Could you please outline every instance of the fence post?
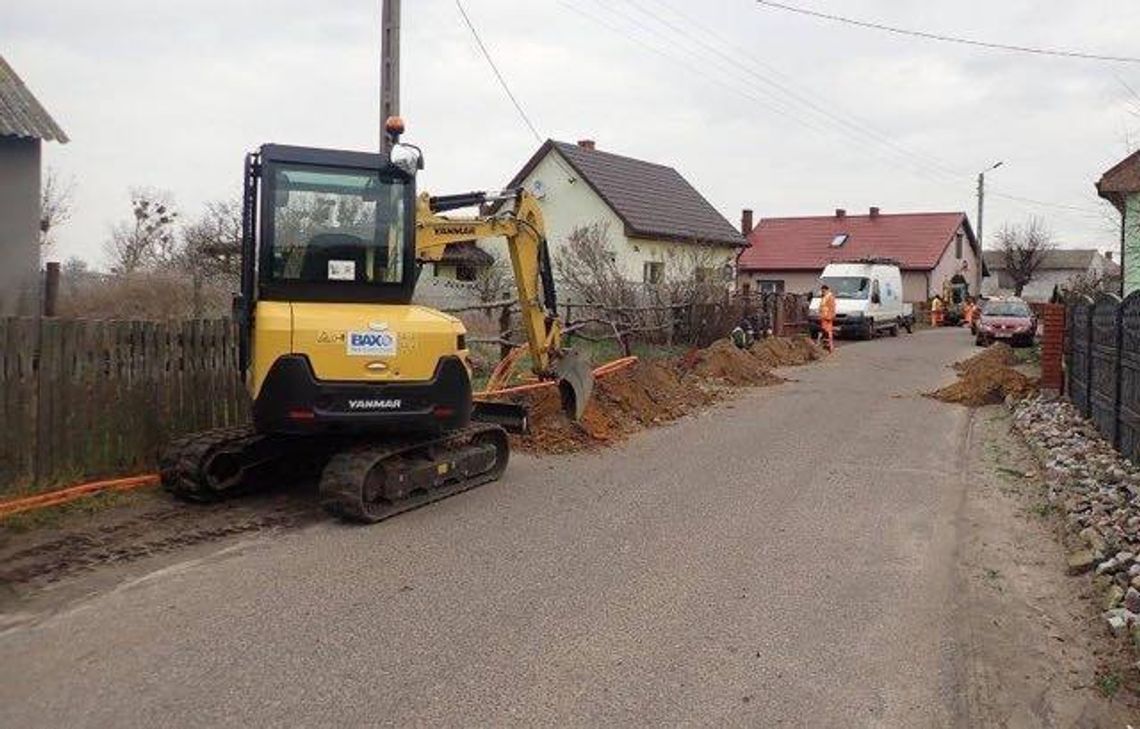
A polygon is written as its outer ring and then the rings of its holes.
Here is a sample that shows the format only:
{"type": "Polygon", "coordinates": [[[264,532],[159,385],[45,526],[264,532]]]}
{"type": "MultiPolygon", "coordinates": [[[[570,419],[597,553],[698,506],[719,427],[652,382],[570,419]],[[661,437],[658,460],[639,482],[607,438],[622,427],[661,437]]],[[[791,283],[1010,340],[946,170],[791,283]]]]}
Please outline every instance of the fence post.
{"type": "Polygon", "coordinates": [[[505,304],[502,309],[499,319],[500,353],[500,359],[506,358],[510,352],[511,346],[507,342],[509,338],[510,330],[510,324],[511,304],[505,304]]]}

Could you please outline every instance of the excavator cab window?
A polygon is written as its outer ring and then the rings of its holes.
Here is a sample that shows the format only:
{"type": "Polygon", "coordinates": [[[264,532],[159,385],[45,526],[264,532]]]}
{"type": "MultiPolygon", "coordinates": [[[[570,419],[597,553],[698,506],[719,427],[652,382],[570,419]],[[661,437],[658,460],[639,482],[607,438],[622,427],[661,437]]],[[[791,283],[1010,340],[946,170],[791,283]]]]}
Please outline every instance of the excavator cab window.
{"type": "MultiPolygon", "coordinates": [[[[400,303],[410,300],[415,281],[414,249],[415,179],[392,167],[359,165],[356,152],[342,165],[343,153],[320,150],[283,148],[299,160],[277,158],[263,149],[261,176],[261,212],[258,261],[259,298],[282,300],[400,303]]],[[[279,155],[280,147],[268,150],[279,155]]]]}

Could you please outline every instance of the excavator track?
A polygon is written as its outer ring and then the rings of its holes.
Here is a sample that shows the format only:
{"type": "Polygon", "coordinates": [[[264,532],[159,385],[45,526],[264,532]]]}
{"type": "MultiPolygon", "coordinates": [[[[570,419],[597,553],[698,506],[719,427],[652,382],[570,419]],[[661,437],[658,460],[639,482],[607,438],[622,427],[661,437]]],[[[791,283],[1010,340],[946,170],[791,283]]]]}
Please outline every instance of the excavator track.
{"type": "Polygon", "coordinates": [[[498,479],[508,465],[509,449],[506,431],[497,425],[482,423],[425,440],[416,439],[360,444],[335,453],[324,467],[319,486],[322,507],[340,518],[363,523],[373,523],[498,479]]]}
{"type": "Polygon", "coordinates": [[[242,469],[238,468],[236,481],[230,474],[210,473],[210,466],[219,455],[224,458],[227,454],[243,452],[252,444],[264,438],[256,433],[251,426],[237,426],[200,432],[172,441],[160,458],[159,470],[163,487],[169,492],[181,498],[202,502],[213,501],[238,485],[242,469]]]}

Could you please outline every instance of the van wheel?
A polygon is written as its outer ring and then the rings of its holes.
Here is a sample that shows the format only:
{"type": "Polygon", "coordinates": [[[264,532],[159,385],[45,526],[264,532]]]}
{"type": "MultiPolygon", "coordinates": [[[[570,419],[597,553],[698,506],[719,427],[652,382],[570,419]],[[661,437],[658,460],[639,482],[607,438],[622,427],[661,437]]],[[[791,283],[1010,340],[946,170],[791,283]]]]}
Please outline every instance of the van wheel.
{"type": "Polygon", "coordinates": [[[870,340],[874,338],[876,334],[875,324],[873,319],[868,319],[863,336],[864,340],[870,340]]]}

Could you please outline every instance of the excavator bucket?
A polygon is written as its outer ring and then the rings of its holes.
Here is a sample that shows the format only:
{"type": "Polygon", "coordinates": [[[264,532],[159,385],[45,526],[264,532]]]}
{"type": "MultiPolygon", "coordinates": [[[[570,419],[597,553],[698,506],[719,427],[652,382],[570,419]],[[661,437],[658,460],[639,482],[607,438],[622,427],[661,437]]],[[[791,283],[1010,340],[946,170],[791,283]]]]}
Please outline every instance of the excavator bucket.
{"type": "Polygon", "coordinates": [[[575,353],[567,352],[557,361],[554,370],[558,377],[558,383],[563,411],[576,420],[580,420],[591,397],[594,384],[594,379],[592,371],[587,363],[575,353]]]}

